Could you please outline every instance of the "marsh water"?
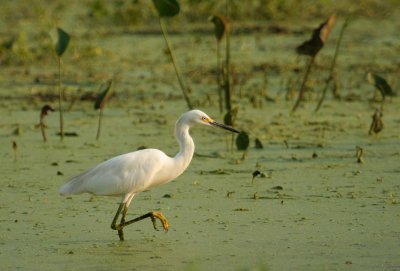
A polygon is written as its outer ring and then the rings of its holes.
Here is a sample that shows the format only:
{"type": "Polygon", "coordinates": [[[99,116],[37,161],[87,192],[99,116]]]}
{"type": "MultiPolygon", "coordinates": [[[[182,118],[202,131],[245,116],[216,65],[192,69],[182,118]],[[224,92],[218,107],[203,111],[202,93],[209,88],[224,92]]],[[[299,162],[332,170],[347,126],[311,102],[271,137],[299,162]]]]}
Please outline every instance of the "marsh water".
{"type": "MultiPolygon", "coordinates": [[[[65,131],[78,134],[61,142],[58,136],[58,112],[51,112],[46,118],[48,142],[43,142],[38,124],[40,109],[45,103],[57,108],[56,92],[57,66],[51,49],[43,58],[30,57],[32,46],[27,44],[25,62],[3,65],[0,71],[0,172],[0,261],[2,270],[339,270],[400,270],[400,103],[397,97],[387,99],[383,114],[384,128],[378,135],[368,135],[372,115],[380,103],[373,86],[367,83],[365,75],[369,70],[383,74],[395,90],[399,87],[399,25],[398,15],[378,20],[357,19],[352,22],[345,35],[337,66],[342,100],[333,99],[330,93],[318,114],[314,111],[343,21],[339,19],[326,47],[317,58],[317,65],[310,76],[312,91],[295,114],[289,114],[295,100],[288,98],[288,88],[298,89],[306,61],[295,55],[294,47],[310,36],[309,31],[319,21],[287,27],[290,31],[285,33],[241,32],[232,36],[232,59],[238,79],[233,102],[239,109],[236,127],[250,134],[251,144],[245,155],[236,149],[230,150],[231,134],[206,127],[195,127],[191,130],[196,146],[195,156],[188,170],[175,181],[139,194],[133,200],[127,216],[134,217],[152,210],[162,211],[171,225],[169,232],[155,231],[149,220],[131,225],[125,229],[126,241],[120,242],[110,225],[119,203],[119,198],[85,195],[66,197],[59,196],[58,189],[67,179],[113,156],[135,150],[143,146],[161,149],[171,156],[179,150],[172,133],[175,121],[187,109],[165,48],[163,37],[156,31],[121,30],[104,28],[74,30],[74,22],[68,24],[72,37],[71,46],[63,57],[62,79],[65,96],[65,131]],[[81,100],[82,95],[96,93],[101,82],[114,77],[113,96],[105,106],[101,138],[96,142],[98,114],[91,99],[81,100]],[[357,161],[356,147],[363,149],[362,161],[357,161]],[[258,137],[264,148],[256,149],[253,142],[258,137]],[[258,170],[263,174],[253,179],[252,172],[258,170]],[[297,83],[293,86],[287,83],[289,77],[297,83]]],[[[170,35],[178,60],[192,91],[191,96],[196,106],[218,121],[223,121],[223,115],[219,113],[214,69],[216,46],[210,25],[209,31],[179,31],[170,35]]],[[[18,43],[23,44],[35,30],[33,22],[20,21],[18,43]]],[[[23,46],[16,52],[24,53],[23,46]]]]}

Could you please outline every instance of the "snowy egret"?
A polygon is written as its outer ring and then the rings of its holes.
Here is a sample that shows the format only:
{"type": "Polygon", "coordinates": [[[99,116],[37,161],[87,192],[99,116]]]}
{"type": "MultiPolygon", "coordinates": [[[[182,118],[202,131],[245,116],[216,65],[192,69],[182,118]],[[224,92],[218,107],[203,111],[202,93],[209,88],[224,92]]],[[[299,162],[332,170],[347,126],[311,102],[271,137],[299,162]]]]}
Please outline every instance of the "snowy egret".
{"type": "Polygon", "coordinates": [[[85,172],[71,179],[61,187],[59,191],[62,196],[74,194],[89,193],[97,195],[116,196],[122,196],[121,201],[118,209],[112,221],[111,226],[112,230],[117,230],[120,240],[124,240],[123,228],[126,226],[149,217],[152,219],[153,226],[156,230],[156,219],[159,219],[165,231],[167,231],[169,227],[167,220],[161,212],[153,211],[131,220],[127,221],[125,219],[129,206],[134,196],[138,193],[157,185],[165,184],[176,178],[183,173],[190,163],[193,156],[195,146],[192,138],[189,133],[189,128],[196,124],[219,127],[236,133],[240,133],[236,129],[214,121],[206,114],[199,110],[192,110],[183,114],[177,121],[175,127],[175,136],[179,144],[179,151],[173,158],[168,156],[163,152],[157,149],[145,149],[120,155],[110,159],[85,172]],[[121,218],[119,224],[116,222],[121,214],[121,218]]]}

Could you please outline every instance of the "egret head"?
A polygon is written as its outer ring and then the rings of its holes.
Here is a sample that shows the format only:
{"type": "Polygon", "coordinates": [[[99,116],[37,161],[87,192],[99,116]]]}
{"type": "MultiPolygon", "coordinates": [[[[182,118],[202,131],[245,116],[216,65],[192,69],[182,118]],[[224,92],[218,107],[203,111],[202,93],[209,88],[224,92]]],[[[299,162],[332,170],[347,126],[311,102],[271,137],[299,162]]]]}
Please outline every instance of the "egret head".
{"type": "Polygon", "coordinates": [[[182,115],[181,119],[187,123],[188,125],[192,126],[196,124],[202,124],[204,125],[218,127],[232,132],[239,133],[239,131],[229,126],[219,123],[216,122],[210,117],[205,113],[199,110],[192,110],[182,115]]]}

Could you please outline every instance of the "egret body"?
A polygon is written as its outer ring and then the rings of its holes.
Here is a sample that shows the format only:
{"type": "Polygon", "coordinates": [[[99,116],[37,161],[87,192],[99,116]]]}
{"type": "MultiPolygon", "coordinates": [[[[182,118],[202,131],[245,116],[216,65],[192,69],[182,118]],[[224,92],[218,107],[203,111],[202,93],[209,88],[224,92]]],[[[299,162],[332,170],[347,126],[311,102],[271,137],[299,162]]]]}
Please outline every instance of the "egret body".
{"type": "Polygon", "coordinates": [[[153,211],[134,219],[127,221],[125,220],[129,205],[136,194],[157,185],[168,183],[183,173],[190,163],[192,159],[195,147],[193,140],[189,133],[189,128],[197,124],[218,127],[234,132],[239,133],[234,128],[215,122],[206,114],[199,110],[192,110],[183,114],[177,121],[175,127],[175,136],[179,144],[179,151],[174,157],[170,157],[163,152],[157,149],[145,149],[120,155],[101,163],[95,167],[71,179],[60,188],[59,193],[64,196],[74,194],[89,193],[97,195],[114,196],[121,196],[121,202],[111,225],[112,229],[117,230],[120,240],[124,240],[123,228],[128,225],[146,218],[150,217],[153,223],[154,228],[156,229],[156,219],[159,219],[162,224],[164,230],[167,231],[169,227],[167,220],[162,213],[153,211]],[[121,214],[120,222],[117,224],[118,219],[121,214]]]}

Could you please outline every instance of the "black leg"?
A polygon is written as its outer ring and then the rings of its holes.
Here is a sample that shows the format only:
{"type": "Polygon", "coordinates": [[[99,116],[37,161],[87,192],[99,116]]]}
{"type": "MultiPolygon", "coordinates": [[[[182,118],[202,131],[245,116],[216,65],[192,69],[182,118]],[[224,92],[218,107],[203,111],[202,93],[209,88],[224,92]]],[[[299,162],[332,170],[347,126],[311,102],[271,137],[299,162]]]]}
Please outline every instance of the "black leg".
{"type": "Polygon", "coordinates": [[[113,219],[111,226],[112,229],[117,230],[117,229],[119,225],[117,227],[116,223],[121,212],[125,205],[126,204],[122,203],[119,206],[119,207],[113,219]]]}
{"type": "Polygon", "coordinates": [[[150,217],[152,221],[154,229],[158,230],[156,226],[156,219],[159,219],[162,224],[164,231],[168,231],[169,227],[168,221],[162,213],[153,211],[128,221],[124,221],[128,210],[125,203],[121,203],[113,219],[111,226],[112,229],[118,231],[118,235],[121,241],[125,240],[124,239],[124,235],[123,230],[124,227],[134,223],[150,217]],[[117,224],[117,221],[120,214],[121,214],[121,219],[119,224],[117,224]]]}
{"type": "Polygon", "coordinates": [[[124,210],[122,214],[121,223],[124,219],[124,215],[126,215],[126,210],[125,212],[126,206],[125,208],[125,203],[121,203],[116,213],[112,222],[111,227],[114,230],[118,230],[118,234],[121,241],[125,240],[124,239],[123,229],[123,225],[122,223],[118,224],[118,225],[116,224],[119,216],[122,210],[124,210]]]}
{"type": "Polygon", "coordinates": [[[136,218],[123,223],[122,226],[126,226],[136,222],[140,221],[149,217],[151,218],[153,225],[154,229],[158,230],[156,226],[156,219],[159,219],[162,224],[164,231],[168,231],[169,227],[168,221],[167,220],[164,215],[160,212],[157,212],[153,211],[136,218]]]}

